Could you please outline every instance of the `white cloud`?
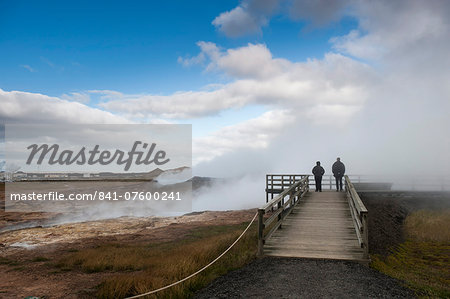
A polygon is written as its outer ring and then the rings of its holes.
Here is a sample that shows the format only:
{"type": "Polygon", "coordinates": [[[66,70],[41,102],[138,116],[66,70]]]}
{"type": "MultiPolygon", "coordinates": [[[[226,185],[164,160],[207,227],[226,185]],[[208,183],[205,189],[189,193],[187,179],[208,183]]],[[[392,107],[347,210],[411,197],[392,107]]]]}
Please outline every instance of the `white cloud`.
{"type": "Polygon", "coordinates": [[[267,26],[271,18],[277,13],[288,14],[293,20],[307,20],[316,26],[321,26],[326,25],[330,22],[338,20],[343,14],[348,13],[348,6],[357,1],[349,0],[335,0],[331,1],[327,0],[244,0],[238,6],[231,10],[222,13],[213,20],[212,24],[220,31],[229,37],[238,37],[253,34],[261,34],[263,27],[267,26]]]}
{"type": "Polygon", "coordinates": [[[294,0],[291,2],[287,1],[289,6],[288,10],[290,15],[294,19],[310,20],[315,26],[322,26],[328,24],[329,22],[336,21],[345,13],[346,7],[354,1],[350,0],[335,0],[331,1],[327,0],[294,0]]]}
{"type": "Polygon", "coordinates": [[[192,65],[201,64],[205,61],[205,56],[203,52],[202,52],[197,55],[198,56],[191,57],[186,58],[178,57],[177,62],[187,67],[192,65]]]}
{"type": "Polygon", "coordinates": [[[77,102],[72,102],[55,97],[50,97],[45,95],[33,93],[17,91],[5,91],[0,89],[0,119],[2,123],[129,123],[130,121],[122,117],[113,114],[109,112],[87,106],[77,102]]]}
{"type": "Polygon", "coordinates": [[[100,94],[100,98],[103,100],[120,99],[124,98],[125,95],[122,93],[117,91],[111,90],[89,90],[86,92],[93,94],[100,94]]]}
{"type": "Polygon", "coordinates": [[[27,64],[23,65],[21,65],[19,66],[26,69],[30,72],[36,72],[36,70],[29,65],[25,65],[27,64]]]}
{"type": "Polygon", "coordinates": [[[90,99],[90,98],[89,94],[82,92],[73,92],[69,94],[64,94],[60,97],[65,100],[79,102],[84,104],[89,103],[90,99]]]}
{"type": "Polygon", "coordinates": [[[220,51],[218,47],[214,43],[210,42],[199,41],[196,45],[200,47],[201,51],[197,56],[185,58],[180,57],[179,56],[177,61],[184,66],[189,66],[198,64],[202,64],[206,62],[207,58],[214,60],[216,60],[220,55],[220,51]]]}
{"type": "Polygon", "coordinates": [[[223,32],[228,36],[235,37],[252,33],[259,32],[260,30],[260,26],[265,25],[267,19],[263,18],[259,20],[255,17],[248,13],[242,6],[238,6],[232,10],[221,14],[213,20],[212,24],[219,28],[219,30],[223,32]]]}
{"type": "Polygon", "coordinates": [[[273,58],[271,53],[265,45],[259,44],[249,44],[244,47],[222,51],[214,43],[199,42],[200,50],[208,60],[207,69],[222,72],[235,80],[211,90],[178,92],[168,96],[154,95],[115,95],[108,93],[109,101],[99,104],[104,108],[127,116],[141,119],[159,117],[173,119],[185,119],[215,115],[226,109],[243,107],[247,105],[256,104],[285,109],[302,109],[301,115],[308,118],[316,118],[321,115],[313,112],[318,106],[326,105],[329,117],[336,110],[336,116],[343,117],[349,117],[363,105],[367,95],[366,86],[374,75],[368,66],[341,55],[329,53],[321,60],[314,59],[303,63],[294,63],[285,59],[273,58]],[[347,113],[339,112],[349,106],[347,113]]]}
{"type": "Polygon", "coordinates": [[[267,25],[269,17],[277,8],[279,4],[280,0],[247,0],[242,2],[239,6],[229,11],[222,13],[213,20],[212,24],[227,36],[230,37],[237,37],[261,32],[261,27],[267,25]]]}
{"type": "MultiPolygon", "coordinates": [[[[359,28],[342,37],[338,37],[332,40],[336,49],[359,58],[372,59],[389,59],[389,63],[393,62],[390,57],[405,59],[413,52],[419,49],[423,50],[429,48],[439,51],[449,45],[449,27],[448,16],[450,12],[450,4],[445,1],[428,1],[412,0],[390,1],[357,2],[352,13],[359,21],[359,28]],[[442,46],[430,48],[433,43],[442,46]]],[[[427,55],[427,52],[421,52],[421,55],[427,55]]]]}
{"type": "Polygon", "coordinates": [[[133,117],[143,119],[148,118],[159,117],[173,119],[182,119],[193,118],[216,114],[220,111],[231,107],[235,107],[242,105],[239,98],[230,98],[225,94],[225,90],[221,89],[212,91],[195,91],[179,92],[169,96],[151,95],[144,95],[122,100],[112,100],[99,105],[108,110],[113,111],[133,117]]]}
{"type": "Polygon", "coordinates": [[[179,92],[168,96],[152,95],[127,95],[119,94],[115,100],[113,95],[110,100],[101,104],[105,109],[119,113],[133,119],[138,118],[152,118],[157,117],[179,119],[185,119],[219,114],[223,110],[234,109],[253,104],[264,105],[270,110],[256,118],[223,128],[205,137],[195,139],[193,144],[194,164],[207,163],[225,155],[233,155],[237,152],[250,150],[263,151],[269,146],[274,138],[292,130],[289,125],[299,119],[304,119],[316,125],[337,125],[337,129],[344,127],[363,106],[368,95],[367,85],[375,76],[368,66],[341,55],[330,53],[320,60],[315,59],[302,63],[294,63],[284,59],[274,58],[265,45],[249,45],[235,49],[221,50],[215,44],[202,42],[198,44],[208,61],[207,69],[223,72],[235,80],[230,83],[218,86],[212,90],[179,92]]]}
{"type": "Polygon", "coordinates": [[[42,62],[46,63],[46,64],[52,68],[55,68],[55,64],[47,58],[42,56],[40,58],[42,62]]]}
{"type": "Polygon", "coordinates": [[[261,79],[273,77],[280,75],[288,69],[292,64],[288,61],[284,59],[273,59],[270,51],[265,45],[259,44],[248,44],[247,46],[236,49],[228,49],[227,52],[216,59],[212,61],[218,68],[233,77],[238,78],[259,78],[261,79]]]}
{"type": "Polygon", "coordinates": [[[203,162],[210,161],[217,157],[230,153],[244,149],[256,149],[260,150],[266,148],[270,143],[271,139],[279,134],[284,128],[295,120],[295,116],[290,111],[284,110],[275,110],[267,112],[256,118],[245,121],[235,125],[225,127],[208,136],[196,139],[193,144],[194,160],[193,165],[203,162]]]}

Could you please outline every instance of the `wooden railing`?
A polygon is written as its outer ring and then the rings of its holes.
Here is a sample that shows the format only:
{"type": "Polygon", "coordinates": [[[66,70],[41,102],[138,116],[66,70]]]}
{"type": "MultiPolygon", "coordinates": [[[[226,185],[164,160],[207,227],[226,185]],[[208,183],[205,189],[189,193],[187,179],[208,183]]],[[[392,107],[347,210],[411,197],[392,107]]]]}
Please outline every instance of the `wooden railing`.
{"type": "MultiPolygon", "coordinates": [[[[275,195],[280,193],[291,186],[294,183],[300,180],[305,177],[309,177],[309,188],[315,187],[315,180],[313,175],[303,174],[266,174],[266,203],[273,199],[275,195]]],[[[322,189],[334,189],[336,185],[335,179],[333,175],[325,175],[322,179],[322,189]]],[[[356,176],[351,176],[354,181],[360,183],[361,181],[361,175],[354,175],[356,176]]]]}
{"type": "Polygon", "coordinates": [[[266,204],[270,200],[274,198],[274,195],[279,194],[286,189],[291,187],[295,183],[299,181],[303,178],[309,175],[295,174],[267,174],[266,177],[266,204]]]}
{"type": "MultiPolygon", "coordinates": [[[[299,176],[297,177],[291,177],[292,185],[285,185],[281,182],[283,189],[279,188],[275,188],[278,190],[282,189],[278,195],[271,199],[262,207],[258,209],[258,255],[263,255],[263,248],[265,240],[269,239],[274,232],[279,228],[281,228],[282,223],[285,218],[299,201],[309,190],[309,176],[299,176]],[[266,219],[264,216],[268,211],[273,211],[266,219]],[[265,229],[269,229],[268,233],[265,229]]],[[[272,190],[272,196],[277,191],[272,190]]],[[[272,185],[272,187],[276,185],[272,185]]]]}
{"type": "Polygon", "coordinates": [[[368,229],[368,211],[359,196],[350,180],[346,174],[345,179],[345,187],[347,194],[348,201],[358,240],[360,244],[361,248],[363,248],[364,259],[369,259],[368,229]]]}

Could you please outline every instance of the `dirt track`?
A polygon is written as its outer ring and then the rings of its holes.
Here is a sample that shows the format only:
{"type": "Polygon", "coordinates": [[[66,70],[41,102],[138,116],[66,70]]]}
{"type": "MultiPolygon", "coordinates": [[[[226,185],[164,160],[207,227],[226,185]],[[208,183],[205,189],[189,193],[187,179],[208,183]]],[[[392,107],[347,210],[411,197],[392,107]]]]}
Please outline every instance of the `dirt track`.
{"type": "Polygon", "coordinates": [[[243,268],[234,271],[216,280],[206,288],[200,291],[194,298],[207,298],[411,298],[415,295],[409,290],[401,286],[397,281],[366,266],[356,262],[291,258],[282,258],[267,257],[257,260],[243,268]]]}

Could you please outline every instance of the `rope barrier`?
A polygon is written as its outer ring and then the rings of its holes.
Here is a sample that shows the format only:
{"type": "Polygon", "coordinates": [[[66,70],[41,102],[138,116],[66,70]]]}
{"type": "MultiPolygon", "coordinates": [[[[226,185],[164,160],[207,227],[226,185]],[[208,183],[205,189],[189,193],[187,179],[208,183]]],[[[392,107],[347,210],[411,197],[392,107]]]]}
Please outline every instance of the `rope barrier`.
{"type": "Polygon", "coordinates": [[[137,295],[131,297],[127,297],[124,299],[129,299],[140,298],[144,296],[150,295],[169,288],[176,285],[181,283],[195,276],[208,268],[216,262],[230,250],[242,237],[247,231],[253,223],[257,217],[258,213],[257,212],[249,224],[246,228],[236,240],[220,255],[218,257],[202,268],[194,273],[178,281],[160,288],[153,290],[149,292],[137,295]]]}

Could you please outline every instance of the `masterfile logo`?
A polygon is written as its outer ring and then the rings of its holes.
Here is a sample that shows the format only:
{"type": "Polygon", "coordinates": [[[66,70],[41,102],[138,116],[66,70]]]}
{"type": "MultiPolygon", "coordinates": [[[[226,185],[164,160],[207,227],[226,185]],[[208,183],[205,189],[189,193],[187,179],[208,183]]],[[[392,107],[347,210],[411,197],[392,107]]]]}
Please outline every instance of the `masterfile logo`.
{"type": "Polygon", "coordinates": [[[51,125],[6,124],[5,129],[5,156],[6,164],[15,167],[4,167],[11,170],[7,174],[5,207],[8,211],[85,212],[87,207],[90,210],[112,211],[125,215],[148,214],[156,214],[160,211],[169,212],[191,212],[192,168],[192,140],[191,125],[143,125],[139,124],[109,125],[51,125]],[[163,183],[169,178],[170,184],[163,183]],[[167,179],[159,181],[160,176],[167,179]]]}
{"type": "Polygon", "coordinates": [[[119,150],[115,150],[113,154],[112,152],[107,150],[99,151],[100,145],[96,144],[92,150],[87,150],[86,147],[82,147],[79,151],[75,152],[71,150],[64,150],[59,153],[59,144],[50,145],[46,144],[39,145],[34,143],[26,148],[31,151],[25,164],[30,165],[37,154],[39,154],[37,159],[36,164],[41,165],[45,157],[49,154],[48,161],[49,164],[70,165],[74,163],[78,165],[92,165],[96,164],[105,165],[115,162],[119,165],[124,165],[124,170],[128,171],[132,163],[148,165],[153,163],[156,165],[163,165],[169,162],[169,158],[166,159],[166,151],[162,150],[159,150],[154,153],[156,147],[156,143],[149,144],[141,141],[135,141],[130,151],[126,152],[119,150]],[[143,150],[141,151],[137,149],[141,146],[143,150]]]}
{"type": "Polygon", "coordinates": [[[7,164],[13,164],[18,166],[20,171],[27,172],[102,171],[113,172],[146,171],[156,168],[167,168],[190,167],[192,162],[192,138],[190,125],[157,125],[153,124],[145,125],[138,124],[110,125],[32,125],[9,124],[5,125],[6,160],[7,164]]]}

